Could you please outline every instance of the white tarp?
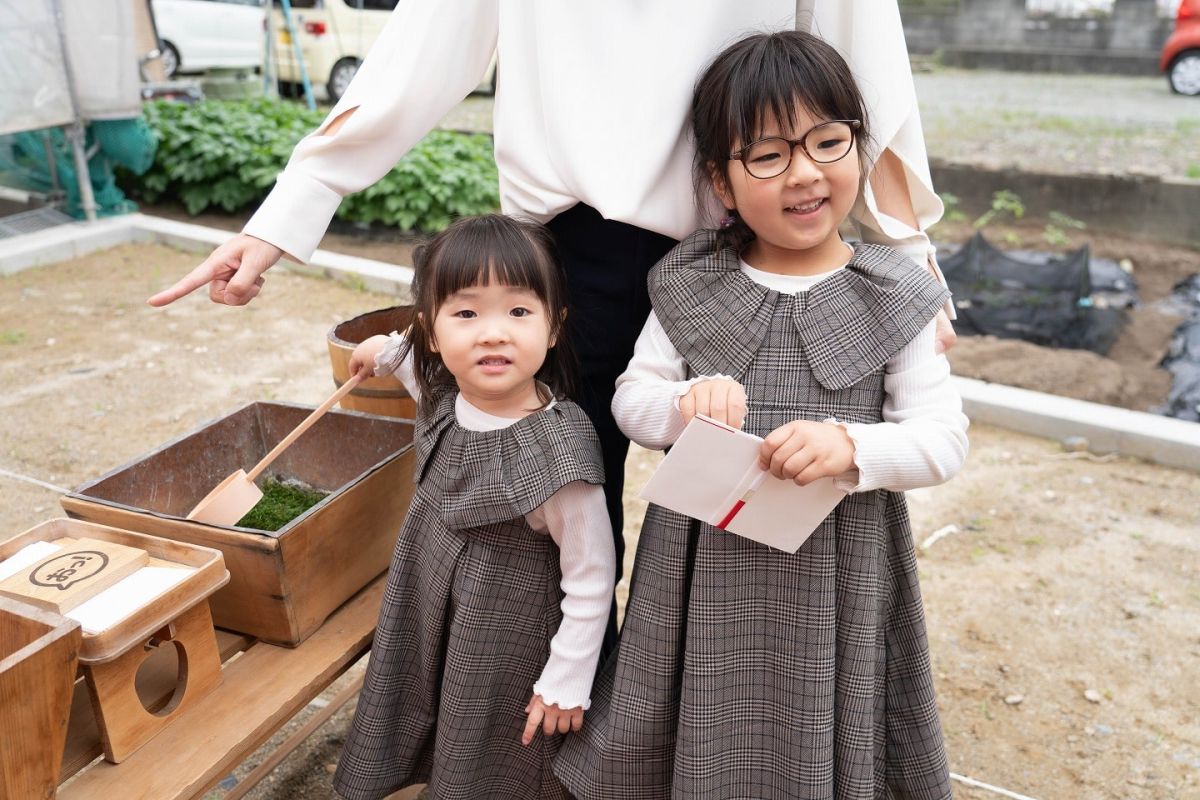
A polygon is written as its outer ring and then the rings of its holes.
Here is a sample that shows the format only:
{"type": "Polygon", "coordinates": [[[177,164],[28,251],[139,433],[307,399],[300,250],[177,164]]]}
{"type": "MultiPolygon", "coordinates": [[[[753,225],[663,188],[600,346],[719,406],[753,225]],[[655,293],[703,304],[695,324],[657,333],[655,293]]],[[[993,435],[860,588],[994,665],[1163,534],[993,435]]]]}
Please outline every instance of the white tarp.
{"type": "Polygon", "coordinates": [[[0,134],[12,133],[68,123],[74,118],[53,7],[50,0],[0,0],[0,134]]]}
{"type": "Polygon", "coordinates": [[[140,114],[140,91],[133,16],[132,0],[33,0],[0,0],[0,134],[65,124],[74,118],[54,6],[61,6],[69,62],[81,119],[87,120],[131,118],[140,114]]]}

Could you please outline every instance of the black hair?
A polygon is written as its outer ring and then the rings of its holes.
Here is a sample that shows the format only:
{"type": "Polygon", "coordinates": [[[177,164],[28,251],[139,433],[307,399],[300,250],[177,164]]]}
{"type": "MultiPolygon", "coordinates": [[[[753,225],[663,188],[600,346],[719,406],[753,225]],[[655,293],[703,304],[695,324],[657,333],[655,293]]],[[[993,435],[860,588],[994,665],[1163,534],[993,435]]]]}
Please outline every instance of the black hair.
{"type": "Polygon", "coordinates": [[[421,412],[431,412],[436,392],[455,382],[440,355],[432,350],[433,322],[441,303],[458,291],[493,281],[532,291],[546,307],[553,344],[535,378],[551,390],[547,397],[540,384],[537,391],[544,408],[554,397],[566,397],[573,391],[575,362],[567,327],[565,279],[551,232],[539,223],[498,214],[460,218],[413,252],[414,277],[411,289],[415,314],[405,347],[412,354],[414,375],[421,392],[421,412]]]}
{"type": "MultiPolygon", "coordinates": [[[[693,179],[696,202],[700,208],[707,208],[712,198],[714,173],[725,178],[729,155],[738,147],[755,140],[770,118],[794,128],[798,104],[818,118],[860,120],[858,156],[865,176],[865,148],[860,145],[870,140],[866,106],[847,63],[833,47],[810,33],[790,31],[749,35],[723,50],[702,74],[695,87],[692,105],[692,130],[695,146],[693,179]]],[[[754,239],[754,232],[733,212],[733,224],[720,228],[718,246],[741,248],[754,239]]]]}

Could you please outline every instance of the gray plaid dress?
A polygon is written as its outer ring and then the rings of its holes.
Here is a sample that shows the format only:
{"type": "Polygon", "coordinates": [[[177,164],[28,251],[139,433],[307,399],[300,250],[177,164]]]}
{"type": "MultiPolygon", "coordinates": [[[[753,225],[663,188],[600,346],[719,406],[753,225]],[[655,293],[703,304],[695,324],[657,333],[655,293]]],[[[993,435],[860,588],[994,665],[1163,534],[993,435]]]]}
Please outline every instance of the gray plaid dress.
{"type": "MultiPolygon", "coordinates": [[[[879,490],[848,495],[795,555],[779,551],[652,505],[641,532],[620,644],[599,673],[582,731],[567,738],[556,761],[556,773],[579,799],[698,798],[949,798],[948,769],[934,695],[912,537],[903,494],[879,490]]],[[[658,318],[693,375],[724,373],[741,381],[749,397],[745,429],[761,436],[794,419],[879,423],[884,399],[884,367],[934,316],[948,295],[928,274],[894,251],[880,246],[859,246],[848,266],[797,297],[765,288],[741,273],[733,250],[716,250],[713,232],[701,231],[678,245],[650,274],[650,294],[658,318]]]]}
{"type": "Polygon", "coordinates": [[[437,399],[435,412],[416,423],[417,488],[394,551],[364,686],[334,779],[335,790],[347,799],[381,798],[409,784],[429,783],[432,798],[471,800],[482,798],[545,799],[566,797],[549,764],[563,737],[538,737],[526,748],[520,740],[533,687],[549,656],[549,643],[561,621],[559,551],[550,537],[532,530],[524,518],[566,484],[579,480],[599,485],[603,480],[599,446],[590,423],[578,405],[562,400],[499,431],[475,432],[457,425],[454,412],[456,391],[447,391],[437,399]]]}

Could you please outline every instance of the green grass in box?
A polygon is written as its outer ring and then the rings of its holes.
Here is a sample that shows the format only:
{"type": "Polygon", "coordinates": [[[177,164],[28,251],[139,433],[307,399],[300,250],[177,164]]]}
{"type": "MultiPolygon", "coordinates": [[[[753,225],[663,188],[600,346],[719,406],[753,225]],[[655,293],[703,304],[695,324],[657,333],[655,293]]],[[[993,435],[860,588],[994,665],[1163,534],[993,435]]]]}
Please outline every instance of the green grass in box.
{"type": "Polygon", "coordinates": [[[235,524],[240,527],[266,531],[276,531],[324,499],[328,493],[308,489],[290,482],[284,483],[271,478],[262,483],[263,497],[249,512],[235,524]]]}

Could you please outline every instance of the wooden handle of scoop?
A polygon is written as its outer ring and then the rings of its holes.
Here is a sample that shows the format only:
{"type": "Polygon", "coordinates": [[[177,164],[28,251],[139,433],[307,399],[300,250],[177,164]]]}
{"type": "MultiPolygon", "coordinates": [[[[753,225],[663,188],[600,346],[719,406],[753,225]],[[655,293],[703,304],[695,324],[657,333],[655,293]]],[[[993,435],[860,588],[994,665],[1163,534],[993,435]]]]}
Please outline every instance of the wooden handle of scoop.
{"type": "Polygon", "coordinates": [[[349,378],[337,391],[318,407],[247,473],[247,479],[252,482],[289,446],[333,406],[362,381],[363,373],[358,373],[349,378]]]}

